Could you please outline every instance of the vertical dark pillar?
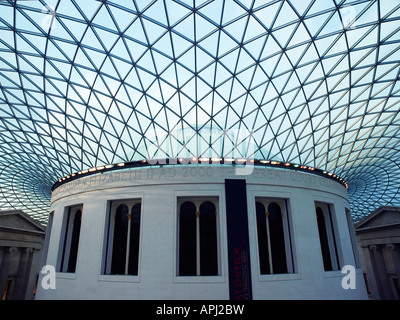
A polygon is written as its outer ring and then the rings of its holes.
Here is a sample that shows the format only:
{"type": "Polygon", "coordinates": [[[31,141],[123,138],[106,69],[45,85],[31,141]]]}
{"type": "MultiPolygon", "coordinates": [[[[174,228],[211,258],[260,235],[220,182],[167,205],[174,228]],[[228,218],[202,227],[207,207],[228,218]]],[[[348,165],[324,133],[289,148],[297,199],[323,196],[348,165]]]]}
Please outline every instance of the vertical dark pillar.
{"type": "Polygon", "coordinates": [[[247,200],[246,189],[246,181],[242,179],[225,179],[226,206],[227,222],[228,243],[229,287],[231,300],[252,300],[250,257],[249,243],[248,222],[247,200]]]}
{"type": "Polygon", "coordinates": [[[21,254],[18,268],[14,286],[13,295],[12,299],[21,300],[25,300],[27,292],[26,291],[31,271],[33,254],[34,250],[31,248],[21,248],[21,254]]]}

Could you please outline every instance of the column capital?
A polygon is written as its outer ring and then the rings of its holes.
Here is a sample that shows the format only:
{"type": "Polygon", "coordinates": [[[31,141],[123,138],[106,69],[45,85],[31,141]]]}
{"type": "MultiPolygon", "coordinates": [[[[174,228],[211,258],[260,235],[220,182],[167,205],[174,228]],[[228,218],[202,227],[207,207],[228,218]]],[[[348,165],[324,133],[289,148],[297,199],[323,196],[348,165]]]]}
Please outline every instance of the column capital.
{"type": "Polygon", "coordinates": [[[9,247],[8,250],[9,253],[12,254],[17,252],[18,250],[18,248],[16,247],[9,247]]]}
{"type": "Polygon", "coordinates": [[[397,251],[400,249],[398,245],[393,243],[389,243],[391,244],[387,244],[386,247],[388,250],[392,251],[396,250],[397,251]]]}
{"type": "Polygon", "coordinates": [[[27,247],[28,248],[24,248],[24,252],[28,254],[32,253],[34,250],[33,248],[27,247]]]}

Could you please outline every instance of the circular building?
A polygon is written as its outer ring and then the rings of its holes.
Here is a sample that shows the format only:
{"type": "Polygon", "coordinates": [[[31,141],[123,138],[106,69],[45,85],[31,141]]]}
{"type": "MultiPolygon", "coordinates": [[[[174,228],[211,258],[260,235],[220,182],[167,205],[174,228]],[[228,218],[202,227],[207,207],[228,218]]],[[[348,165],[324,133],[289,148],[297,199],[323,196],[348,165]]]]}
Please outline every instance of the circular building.
{"type": "Polygon", "coordinates": [[[266,1],[244,0],[168,0],[96,1],[41,0],[37,1],[0,1],[0,211],[20,210],[47,226],[42,272],[38,283],[37,298],[199,298],[243,299],[294,298],[365,298],[352,228],[352,224],[380,206],[400,206],[400,28],[400,5],[398,0],[282,0],[266,1]]]}
{"type": "Polygon", "coordinates": [[[56,267],[56,289],[51,290],[39,285],[37,299],[182,299],[232,299],[365,299],[366,291],[355,244],[345,181],[313,168],[278,162],[250,160],[203,158],[184,163],[181,158],[154,164],[141,162],[96,168],[67,177],[53,186],[46,263],[56,267]],[[344,266],[350,266],[352,272],[341,273],[344,266]],[[349,283],[355,286],[351,289],[347,288],[349,283]]]}

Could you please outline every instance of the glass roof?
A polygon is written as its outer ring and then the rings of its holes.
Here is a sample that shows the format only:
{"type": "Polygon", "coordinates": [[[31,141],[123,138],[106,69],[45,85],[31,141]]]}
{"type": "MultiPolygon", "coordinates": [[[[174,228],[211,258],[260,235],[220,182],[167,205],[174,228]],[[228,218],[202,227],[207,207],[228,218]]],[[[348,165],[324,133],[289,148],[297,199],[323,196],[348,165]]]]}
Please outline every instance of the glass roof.
{"type": "Polygon", "coordinates": [[[21,209],[39,220],[47,221],[51,187],[60,177],[96,166],[134,160],[184,156],[229,156],[235,152],[241,156],[297,163],[333,172],[347,180],[353,217],[356,221],[381,205],[400,205],[400,4],[398,0],[214,0],[132,0],[110,1],[45,0],[7,1],[1,0],[0,9],[0,209],[21,209]]]}

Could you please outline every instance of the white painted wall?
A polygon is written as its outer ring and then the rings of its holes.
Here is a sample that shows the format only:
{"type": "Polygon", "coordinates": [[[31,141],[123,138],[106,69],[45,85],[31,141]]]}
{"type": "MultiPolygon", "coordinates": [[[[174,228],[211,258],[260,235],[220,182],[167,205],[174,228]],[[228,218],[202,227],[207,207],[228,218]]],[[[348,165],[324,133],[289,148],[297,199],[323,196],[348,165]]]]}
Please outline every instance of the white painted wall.
{"type": "Polygon", "coordinates": [[[228,265],[224,178],[247,179],[248,208],[253,299],[367,299],[361,268],[357,270],[357,290],[344,290],[341,285],[343,274],[339,271],[324,272],[315,215],[314,202],[321,201],[333,204],[337,221],[341,251],[342,263],[355,265],[345,212],[348,205],[346,189],[337,183],[322,177],[292,171],[268,168],[254,168],[252,175],[236,176],[234,167],[192,165],[187,167],[146,168],[106,173],[79,179],[65,184],[54,191],[51,206],[54,215],[46,264],[56,266],[62,227],[64,208],[81,203],[83,207],[81,230],[76,274],[57,273],[55,290],[43,290],[40,277],[36,299],[229,299],[228,265]],[[176,277],[177,235],[177,198],[182,196],[211,196],[219,198],[218,219],[219,227],[220,275],[211,277],[176,277]],[[101,275],[106,218],[107,200],[142,198],[139,269],[139,276],[101,275]],[[290,206],[291,228],[296,272],[292,274],[276,275],[259,275],[256,224],[254,200],[256,196],[286,198],[290,206]]]}

